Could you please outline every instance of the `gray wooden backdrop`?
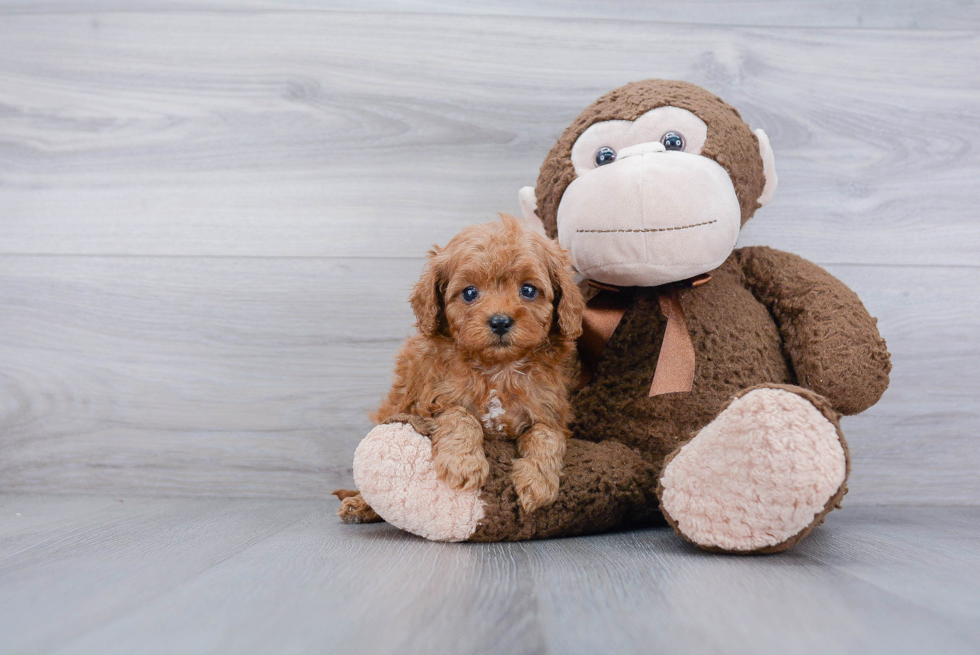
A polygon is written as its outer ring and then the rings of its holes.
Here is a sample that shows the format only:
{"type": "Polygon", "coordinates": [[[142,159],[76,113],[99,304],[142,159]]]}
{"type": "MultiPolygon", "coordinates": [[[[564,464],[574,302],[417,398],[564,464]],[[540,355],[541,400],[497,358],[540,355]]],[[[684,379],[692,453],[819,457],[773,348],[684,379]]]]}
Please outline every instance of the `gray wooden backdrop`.
{"type": "Polygon", "coordinates": [[[980,301],[980,11],[973,2],[703,2],[666,4],[616,1],[340,2],[233,0],[0,0],[0,491],[255,496],[316,498],[349,483],[352,451],[369,426],[366,416],[386,390],[394,354],[413,322],[406,298],[427,247],[501,211],[517,211],[517,188],[535,182],[538,165],[565,125],[595,97],[627,81],[651,77],[689,79],[726,98],[772,139],[781,183],[777,196],[743,231],[741,244],[767,244],[812,258],[853,287],[876,317],[895,357],[892,387],[874,409],[843,423],[855,456],[850,504],[980,504],[980,301]]]}

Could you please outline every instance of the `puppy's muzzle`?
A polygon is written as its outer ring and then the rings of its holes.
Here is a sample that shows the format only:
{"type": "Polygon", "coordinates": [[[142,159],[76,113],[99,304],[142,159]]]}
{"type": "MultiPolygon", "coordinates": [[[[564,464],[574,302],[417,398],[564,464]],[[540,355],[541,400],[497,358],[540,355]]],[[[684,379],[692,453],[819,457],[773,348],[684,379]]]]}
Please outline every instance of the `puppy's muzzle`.
{"type": "Polygon", "coordinates": [[[496,314],[491,316],[488,322],[492,331],[499,336],[504,336],[511,328],[514,322],[513,318],[509,316],[501,314],[496,314]]]}

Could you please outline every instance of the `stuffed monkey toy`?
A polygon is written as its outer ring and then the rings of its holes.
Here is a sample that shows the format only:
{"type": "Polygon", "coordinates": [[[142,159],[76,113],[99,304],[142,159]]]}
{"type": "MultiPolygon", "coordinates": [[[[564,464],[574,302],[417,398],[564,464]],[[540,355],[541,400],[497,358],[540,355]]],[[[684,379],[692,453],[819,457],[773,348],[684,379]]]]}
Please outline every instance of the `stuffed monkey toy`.
{"type": "Polygon", "coordinates": [[[708,551],[766,553],[788,549],[820,524],[846,493],[850,455],[838,420],[874,405],[888,386],[890,357],[873,319],[855,294],[825,270],[797,256],[765,247],[734,248],[741,226],[772,198],[777,182],[770,142],[762,129],[753,132],[734,108],[702,88],[681,81],[648,80],[630,83],[599,98],[566,129],[541,166],[537,187],[521,189],[520,200],[527,223],[570,251],[588,301],[579,348],[581,377],[571,395],[574,417],[557,501],[528,514],[520,508],[509,472],[517,453],[513,442],[488,440],[483,444],[492,470],[481,490],[455,490],[434,476],[430,443],[408,423],[379,424],[362,442],[355,453],[354,479],[365,500],[385,521],[434,541],[498,541],[564,536],[669,523],[681,537],[708,551]]]}

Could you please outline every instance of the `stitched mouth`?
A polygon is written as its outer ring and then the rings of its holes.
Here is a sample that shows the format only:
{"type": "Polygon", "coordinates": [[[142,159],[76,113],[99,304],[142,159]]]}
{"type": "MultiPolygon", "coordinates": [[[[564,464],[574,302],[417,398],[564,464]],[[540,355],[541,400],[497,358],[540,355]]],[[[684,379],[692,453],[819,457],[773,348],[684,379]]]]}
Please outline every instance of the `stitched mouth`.
{"type": "Polygon", "coordinates": [[[702,226],[713,224],[719,222],[716,220],[707,221],[683,226],[661,228],[637,229],[611,229],[607,230],[593,229],[582,229],[576,230],[576,233],[640,233],[661,232],[681,230],[702,226]]]}

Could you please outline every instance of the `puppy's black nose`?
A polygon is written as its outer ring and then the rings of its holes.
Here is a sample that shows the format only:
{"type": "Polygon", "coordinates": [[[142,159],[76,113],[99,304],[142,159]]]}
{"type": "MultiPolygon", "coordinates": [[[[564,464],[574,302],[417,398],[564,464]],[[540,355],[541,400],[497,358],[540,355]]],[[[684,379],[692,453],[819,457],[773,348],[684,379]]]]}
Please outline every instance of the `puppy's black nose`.
{"type": "Polygon", "coordinates": [[[501,314],[494,314],[489,320],[489,325],[492,331],[498,335],[502,336],[507,333],[513,324],[513,319],[509,316],[501,314]]]}

